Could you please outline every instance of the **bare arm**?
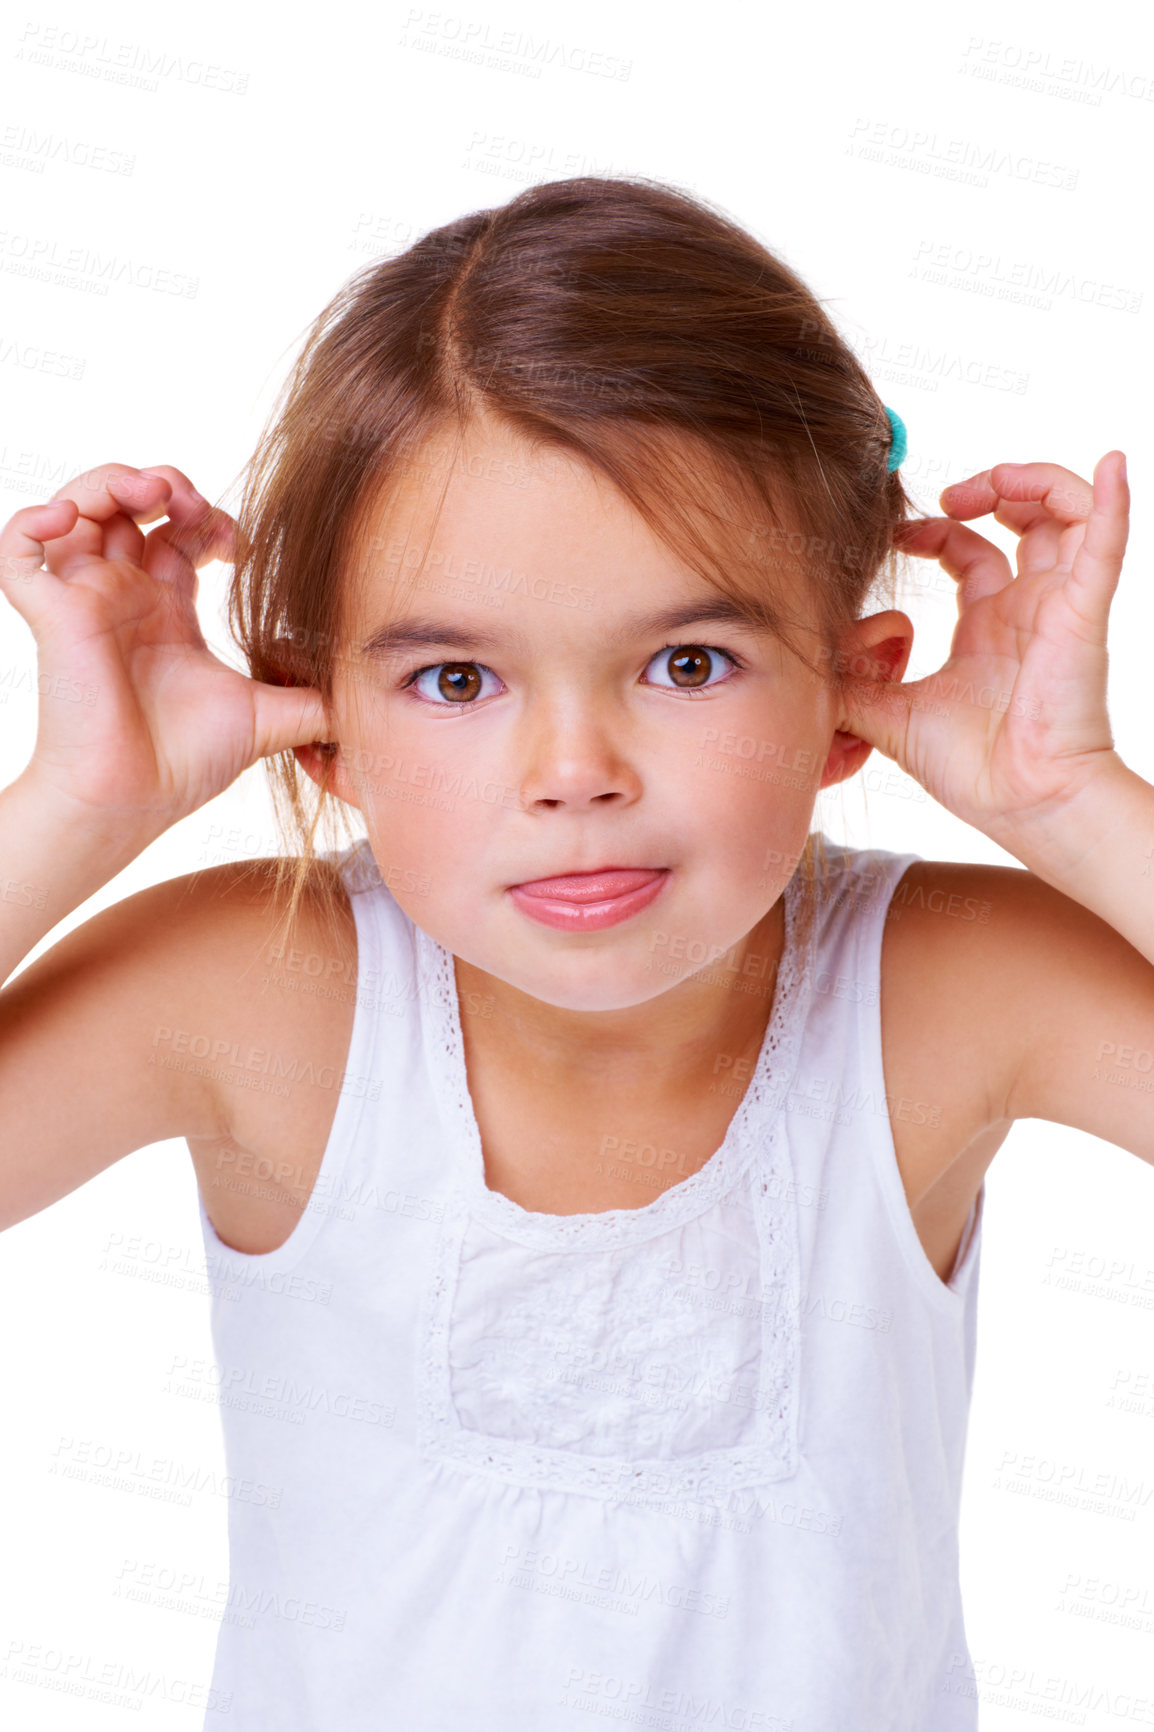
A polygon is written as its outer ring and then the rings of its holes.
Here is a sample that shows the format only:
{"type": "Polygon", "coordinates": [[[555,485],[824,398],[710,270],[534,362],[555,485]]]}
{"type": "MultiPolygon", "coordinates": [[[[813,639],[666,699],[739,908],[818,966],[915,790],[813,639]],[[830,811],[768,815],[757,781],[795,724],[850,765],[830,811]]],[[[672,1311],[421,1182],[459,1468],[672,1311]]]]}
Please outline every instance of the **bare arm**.
{"type": "Polygon", "coordinates": [[[211,1090],[195,1071],[157,1064],[154,1031],[218,998],[271,908],[266,889],[237,894],[235,868],[174,880],[106,909],[14,976],[27,953],[170,826],[220,793],[259,757],[307,743],[325,730],[319,693],[260,684],[225,666],[206,645],[196,614],[196,566],[231,551],[235,526],[171,467],[153,474],[110,463],[73,480],[49,504],[22,509],[0,531],[0,593],[25,619],[37,640],[40,696],[36,750],[22,775],[0,794],[0,1012],[0,1228],[34,1214],[130,1150],[174,1134],[217,1136],[224,1126],[211,1090]],[[91,705],[60,700],[79,686],[94,695],[91,705]],[[145,539],[138,522],[169,516],[145,539]]]}
{"type": "Polygon", "coordinates": [[[219,999],[223,958],[236,942],[236,920],[213,933],[213,886],[191,877],[161,883],[100,912],[30,964],[0,992],[0,1231],[42,1210],[133,1150],[176,1136],[218,1136],[227,1130],[211,1086],[202,1075],[166,1064],[160,1030],[204,1020],[203,1005],[219,999]]]}
{"type": "Polygon", "coordinates": [[[135,852],[127,854],[100,828],[85,837],[78,816],[53,811],[22,778],[0,792],[0,984],[7,982],[26,956],[50,932],[129,864],[135,852]]]}

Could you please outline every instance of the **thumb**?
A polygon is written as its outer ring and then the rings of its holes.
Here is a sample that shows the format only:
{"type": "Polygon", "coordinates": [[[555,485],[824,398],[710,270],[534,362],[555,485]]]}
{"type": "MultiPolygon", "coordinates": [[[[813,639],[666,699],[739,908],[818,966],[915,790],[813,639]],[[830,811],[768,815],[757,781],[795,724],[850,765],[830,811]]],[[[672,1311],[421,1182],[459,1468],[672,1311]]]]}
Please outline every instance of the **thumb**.
{"type": "Polygon", "coordinates": [[[253,681],[253,729],[254,751],[259,758],[330,738],[330,726],[319,690],[301,687],[281,687],[253,681]]]}
{"type": "Polygon", "coordinates": [[[839,731],[853,734],[904,767],[908,734],[919,681],[906,684],[898,681],[877,680],[846,676],[839,697],[839,731]]]}

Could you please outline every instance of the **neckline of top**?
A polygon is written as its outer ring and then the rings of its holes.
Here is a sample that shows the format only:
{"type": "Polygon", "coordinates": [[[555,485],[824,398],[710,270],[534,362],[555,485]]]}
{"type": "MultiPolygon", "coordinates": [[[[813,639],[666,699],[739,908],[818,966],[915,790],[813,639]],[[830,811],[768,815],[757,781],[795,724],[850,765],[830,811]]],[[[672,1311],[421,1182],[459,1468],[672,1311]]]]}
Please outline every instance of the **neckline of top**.
{"type": "Polygon", "coordinates": [[[578,1251],[638,1243],[695,1218],[721,1198],[745,1171],[755,1153],[767,1150],[781,1133],[783,1108],[795,1073],[804,1014],[799,1010],[803,985],[813,978],[816,938],[811,929],[803,956],[799,937],[801,881],[796,871],[784,888],[784,938],[771,1009],[753,1073],[720,1145],[697,1172],[640,1207],[561,1215],[528,1210],[486,1184],[480,1131],[468,1082],[453,954],[415,925],[418,994],[427,1029],[426,1048],[438,1101],[448,1122],[452,1162],[457,1174],[460,1197],[469,1213],[503,1237],[529,1246],[578,1251]]]}

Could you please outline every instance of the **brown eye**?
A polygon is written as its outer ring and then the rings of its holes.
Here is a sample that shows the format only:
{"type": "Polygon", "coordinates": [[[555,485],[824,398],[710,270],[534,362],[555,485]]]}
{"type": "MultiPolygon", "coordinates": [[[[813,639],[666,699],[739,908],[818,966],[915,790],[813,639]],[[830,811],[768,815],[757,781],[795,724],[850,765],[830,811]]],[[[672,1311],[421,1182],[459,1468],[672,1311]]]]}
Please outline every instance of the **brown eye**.
{"type": "Polygon", "coordinates": [[[485,677],[489,678],[495,688],[499,689],[498,678],[482,665],[470,662],[446,662],[428,666],[418,670],[404,682],[405,686],[413,688],[421,700],[435,707],[473,707],[478,696],[493,695],[484,691],[485,677]]]}
{"type": "Polygon", "coordinates": [[[707,651],[697,646],[690,646],[679,651],[670,658],[668,665],[675,682],[683,686],[697,686],[706,682],[712,669],[712,659],[707,651]]]}
{"type": "MultiPolygon", "coordinates": [[[[722,674],[727,673],[726,662],[736,667],[738,662],[728,652],[705,646],[691,644],[665,647],[648,666],[667,672],[672,685],[683,690],[693,690],[720,683],[719,679],[714,677],[715,670],[722,674]]],[[[658,679],[652,683],[665,686],[666,680],[658,679]]]]}
{"type": "Polygon", "coordinates": [[[447,663],[442,665],[436,686],[443,697],[455,701],[466,701],[475,698],[481,689],[482,682],[475,663],[447,663]]]}

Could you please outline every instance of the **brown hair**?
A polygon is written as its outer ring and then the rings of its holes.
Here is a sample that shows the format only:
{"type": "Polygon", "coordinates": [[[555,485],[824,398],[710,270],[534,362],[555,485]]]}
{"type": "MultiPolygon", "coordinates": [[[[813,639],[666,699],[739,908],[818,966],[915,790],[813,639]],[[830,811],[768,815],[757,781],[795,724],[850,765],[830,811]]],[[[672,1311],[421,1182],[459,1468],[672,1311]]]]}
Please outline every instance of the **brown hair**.
{"type": "MultiPolygon", "coordinates": [[[[825,665],[815,673],[840,682],[834,637],[873,600],[893,606],[895,527],[915,511],[898,472],[887,471],[891,427],[871,380],[814,295],[785,263],[719,210],[680,190],[646,178],[577,178],[530,186],[503,206],[471,213],[430,232],[402,254],[370,263],[353,275],[314,322],[246,472],[228,619],[256,679],[307,684],[330,700],[345,608],[370,512],[434,433],[483,415],[502,420],[532,444],[561,448],[609,477],[665,544],[805,658],[795,628],[815,619],[825,665]]],[[[293,846],[277,867],[290,888],[289,923],[307,883],[326,889],[325,870],[314,854],[317,829],[331,822],[334,846],[351,809],[306,779],[288,751],[267,761],[279,828],[293,846]]],[[[812,892],[817,836],[811,833],[798,866],[812,892]]]]}

